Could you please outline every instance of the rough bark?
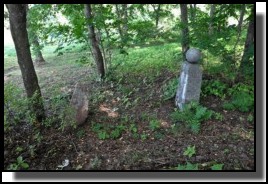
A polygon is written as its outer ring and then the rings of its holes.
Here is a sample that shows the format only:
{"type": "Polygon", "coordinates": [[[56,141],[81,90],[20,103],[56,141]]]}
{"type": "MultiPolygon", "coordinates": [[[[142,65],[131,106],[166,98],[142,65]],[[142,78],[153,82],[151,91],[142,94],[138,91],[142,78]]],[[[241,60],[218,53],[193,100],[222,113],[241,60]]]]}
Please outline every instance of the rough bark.
{"type": "Polygon", "coordinates": [[[182,27],[182,43],[181,41],[182,48],[183,60],[187,59],[186,58],[185,54],[189,47],[189,34],[188,23],[188,19],[187,4],[180,4],[181,14],[181,21],[183,26],[182,27]]]}
{"type": "Polygon", "coordinates": [[[33,112],[35,112],[38,121],[43,121],[41,120],[45,117],[45,113],[42,101],[42,98],[37,76],[34,68],[31,56],[27,30],[26,27],[26,9],[27,5],[23,4],[6,4],[9,14],[10,28],[16,51],[18,62],[22,75],[24,85],[26,91],[27,97],[32,99],[33,103],[31,105],[33,112]]]}
{"type": "MultiPolygon", "coordinates": [[[[105,76],[105,72],[103,58],[100,50],[98,41],[97,41],[95,32],[93,24],[89,21],[88,23],[89,39],[92,47],[92,51],[94,59],[96,63],[98,72],[101,78],[103,78],[105,76]]],[[[92,13],[91,6],[90,4],[86,4],[84,5],[85,9],[85,16],[87,20],[93,19],[92,13]]]]}

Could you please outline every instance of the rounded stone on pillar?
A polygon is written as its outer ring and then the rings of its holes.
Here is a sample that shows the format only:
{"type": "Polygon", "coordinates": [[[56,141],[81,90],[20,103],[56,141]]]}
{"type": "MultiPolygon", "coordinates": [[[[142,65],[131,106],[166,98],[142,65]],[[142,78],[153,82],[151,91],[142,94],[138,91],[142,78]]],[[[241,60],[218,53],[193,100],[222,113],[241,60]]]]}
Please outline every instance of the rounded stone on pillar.
{"type": "Polygon", "coordinates": [[[194,48],[190,48],[186,53],[186,60],[189,62],[195,64],[193,63],[198,63],[201,58],[201,53],[198,49],[194,48]]]}

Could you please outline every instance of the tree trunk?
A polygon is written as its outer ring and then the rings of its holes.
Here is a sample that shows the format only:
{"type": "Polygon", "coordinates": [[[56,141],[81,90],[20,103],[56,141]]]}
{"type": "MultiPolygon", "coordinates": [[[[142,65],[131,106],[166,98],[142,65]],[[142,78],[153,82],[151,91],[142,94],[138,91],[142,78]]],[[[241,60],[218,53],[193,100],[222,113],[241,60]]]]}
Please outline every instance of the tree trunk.
{"type": "Polygon", "coordinates": [[[214,4],[211,5],[210,13],[210,17],[209,30],[209,35],[212,35],[214,30],[213,29],[213,24],[215,15],[215,11],[216,5],[214,4]]]}
{"type": "Polygon", "coordinates": [[[242,28],[242,26],[244,15],[246,10],[245,9],[245,4],[243,4],[241,5],[240,16],[237,28],[238,29],[238,33],[240,33],[242,28]]]}
{"type": "MultiPolygon", "coordinates": [[[[29,41],[33,48],[33,53],[35,56],[35,61],[38,65],[40,64],[44,64],[45,62],[45,61],[42,54],[40,45],[38,39],[37,35],[36,34],[31,28],[30,22],[28,20],[27,22],[27,26],[29,41]]],[[[30,12],[29,11],[29,6],[27,3],[26,8],[26,13],[30,12]]]]}
{"type": "Polygon", "coordinates": [[[38,40],[36,36],[32,42],[32,45],[34,48],[35,62],[38,64],[44,64],[45,62],[45,61],[42,54],[40,47],[39,41],[38,40]]]}
{"type": "Polygon", "coordinates": [[[233,52],[234,50],[234,55],[235,57],[236,48],[240,40],[242,27],[243,20],[246,9],[245,8],[245,4],[243,4],[241,5],[240,16],[237,28],[237,32],[238,32],[237,36],[237,40],[235,44],[234,45],[233,52]]]}
{"type": "Polygon", "coordinates": [[[37,76],[34,68],[31,56],[28,35],[26,27],[26,4],[6,4],[9,14],[10,28],[16,51],[18,62],[22,75],[23,81],[26,91],[27,97],[32,98],[33,102],[31,106],[32,111],[35,112],[37,120],[40,121],[45,117],[45,113],[43,105],[42,98],[37,76]]]}
{"type": "Polygon", "coordinates": [[[156,30],[158,28],[159,18],[160,18],[161,4],[158,4],[156,9],[155,4],[151,4],[152,8],[153,6],[154,12],[155,24],[156,30]]]}
{"type": "MultiPolygon", "coordinates": [[[[123,32],[121,27],[121,23],[119,22],[117,26],[121,41],[123,44],[124,37],[123,32]]],[[[117,4],[115,4],[117,16],[117,17],[120,21],[122,17],[121,18],[121,13],[119,7],[119,5],[117,4]]]]}
{"type": "Polygon", "coordinates": [[[240,73],[244,74],[248,65],[249,65],[249,60],[251,56],[249,53],[251,48],[254,44],[254,7],[253,7],[251,12],[250,19],[248,27],[246,40],[245,42],[243,55],[241,60],[240,69],[240,73]]]}
{"type": "MultiPolygon", "coordinates": [[[[100,50],[98,40],[97,42],[96,35],[94,29],[92,22],[92,21],[87,23],[88,27],[89,35],[89,39],[91,43],[93,55],[94,59],[96,63],[98,72],[101,78],[103,78],[105,75],[105,71],[104,67],[103,58],[100,50]]],[[[90,4],[85,4],[85,16],[87,20],[93,20],[92,12],[90,4]]]]}
{"type": "Polygon", "coordinates": [[[126,42],[127,37],[128,25],[127,26],[128,20],[127,5],[128,4],[124,4],[122,5],[123,17],[123,34],[126,42]]]}
{"type": "Polygon", "coordinates": [[[186,56],[185,56],[187,49],[188,51],[189,45],[189,36],[188,21],[187,4],[180,4],[181,14],[181,21],[183,26],[182,29],[182,43],[181,41],[182,48],[183,60],[186,60],[186,56]]]}

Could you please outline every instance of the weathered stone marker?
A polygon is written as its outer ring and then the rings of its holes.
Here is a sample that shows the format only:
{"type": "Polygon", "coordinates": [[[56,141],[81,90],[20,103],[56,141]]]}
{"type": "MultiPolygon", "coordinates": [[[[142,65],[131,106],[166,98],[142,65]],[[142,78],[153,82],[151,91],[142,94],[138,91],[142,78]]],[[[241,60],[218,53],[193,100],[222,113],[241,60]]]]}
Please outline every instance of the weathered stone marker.
{"type": "Polygon", "coordinates": [[[176,95],[175,102],[176,106],[180,108],[182,111],[184,104],[188,103],[192,101],[196,101],[199,102],[200,94],[201,90],[202,74],[199,63],[198,63],[201,57],[201,54],[199,50],[194,48],[190,48],[186,53],[186,61],[183,63],[182,70],[179,80],[179,84],[176,95]]]}
{"type": "Polygon", "coordinates": [[[75,109],[75,117],[74,117],[77,124],[78,125],[80,125],[84,123],[88,115],[88,99],[86,94],[86,90],[84,90],[83,86],[77,83],[75,86],[75,88],[70,102],[71,106],[75,109]]]}

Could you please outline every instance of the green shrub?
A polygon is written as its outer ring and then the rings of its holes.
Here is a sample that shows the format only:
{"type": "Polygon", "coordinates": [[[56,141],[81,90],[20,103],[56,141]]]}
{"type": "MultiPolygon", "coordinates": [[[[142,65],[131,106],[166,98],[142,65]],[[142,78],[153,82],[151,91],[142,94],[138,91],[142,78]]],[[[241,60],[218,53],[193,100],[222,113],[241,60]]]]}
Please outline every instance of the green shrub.
{"type": "Polygon", "coordinates": [[[22,89],[19,88],[11,83],[5,83],[4,90],[4,130],[7,131],[13,126],[22,121],[29,122],[27,123],[33,124],[35,121],[35,114],[31,112],[29,106],[31,99],[30,100],[25,96],[24,95],[22,89]]]}
{"type": "Polygon", "coordinates": [[[227,110],[232,110],[237,109],[242,112],[246,112],[253,111],[254,109],[254,96],[249,94],[245,92],[241,92],[238,94],[234,94],[231,101],[223,104],[223,108],[227,110]]]}
{"type": "Polygon", "coordinates": [[[226,94],[227,85],[219,80],[205,80],[203,81],[202,82],[202,94],[205,96],[210,95],[214,95],[223,99],[225,98],[226,94]]]}
{"type": "Polygon", "coordinates": [[[198,133],[200,130],[200,123],[211,118],[213,114],[213,111],[209,110],[205,107],[203,107],[194,102],[193,103],[187,104],[185,106],[183,110],[184,111],[181,111],[177,109],[172,113],[171,114],[171,118],[174,123],[182,122],[186,123],[186,126],[191,129],[194,133],[198,133]]]}

